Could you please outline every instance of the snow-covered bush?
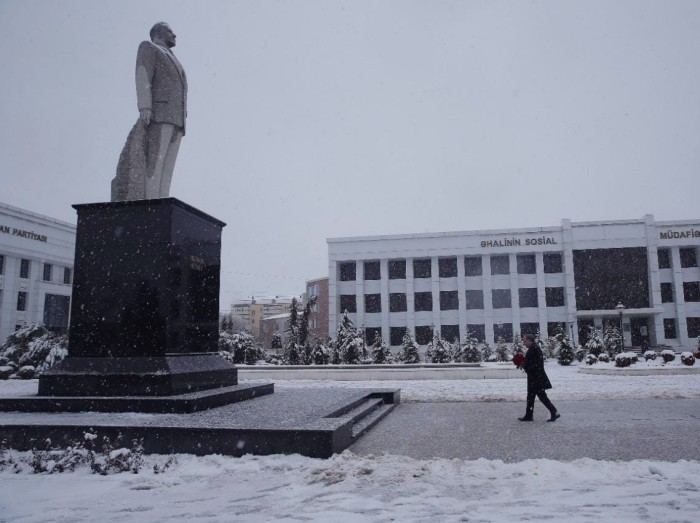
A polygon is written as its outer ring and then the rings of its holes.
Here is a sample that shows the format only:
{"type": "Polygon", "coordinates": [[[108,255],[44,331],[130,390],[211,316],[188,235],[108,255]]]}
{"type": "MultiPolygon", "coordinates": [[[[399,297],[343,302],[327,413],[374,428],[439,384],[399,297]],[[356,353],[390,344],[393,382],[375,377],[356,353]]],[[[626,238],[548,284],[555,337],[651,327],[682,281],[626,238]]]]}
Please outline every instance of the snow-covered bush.
{"type": "Polygon", "coordinates": [[[623,351],[623,339],[619,330],[617,327],[610,325],[605,330],[603,340],[604,347],[609,356],[612,358],[623,351]]]}
{"type": "Polygon", "coordinates": [[[33,379],[37,377],[37,373],[35,367],[31,365],[25,365],[20,367],[16,373],[16,377],[20,379],[33,379]]]}
{"type": "Polygon", "coordinates": [[[264,359],[264,352],[257,344],[254,337],[249,333],[244,331],[242,332],[233,333],[226,331],[222,331],[219,336],[219,354],[223,357],[235,364],[242,364],[253,365],[259,360],[264,359]]]}
{"type": "Polygon", "coordinates": [[[609,356],[605,351],[598,356],[598,362],[603,362],[607,363],[610,361],[610,357],[609,356]]]}
{"type": "Polygon", "coordinates": [[[558,363],[561,365],[566,366],[571,364],[575,358],[575,353],[573,345],[568,337],[565,332],[560,332],[557,336],[557,340],[559,344],[558,359],[558,363]]]}
{"type": "Polygon", "coordinates": [[[635,353],[631,352],[623,352],[615,356],[615,367],[627,367],[637,362],[637,357],[635,353]]]}
{"type": "Polygon", "coordinates": [[[408,330],[406,330],[398,356],[398,361],[404,364],[411,364],[420,363],[420,355],[419,348],[408,330]]]}
{"type": "Polygon", "coordinates": [[[499,361],[498,355],[496,354],[491,354],[486,360],[486,361],[491,362],[495,362],[499,361]]]}
{"type": "Polygon", "coordinates": [[[557,357],[558,351],[558,343],[555,337],[549,337],[542,340],[540,344],[543,353],[543,357],[546,359],[554,358],[557,357]]]}
{"type": "Polygon", "coordinates": [[[495,353],[497,357],[497,361],[504,362],[510,361],[511,357],[508,345],[506,343],[503,338],[499,338],[495,353]]]}
{"type": "Polygon", "coordinates": [[[585,363],[588,365],[592,365],[598,362],[598,357],[594,354],[587,354],[585,358],[585,363]]]}
{"type": "Polygon", "coordinates": [[[669,349],[664,349],[666,350],[661,351],[661,356],[665,363],[668,363],[675,360],[675,353],[673,350],[669,349]]]}
{"type": "Polygon", "coordinates": [[[484,342],[481,348],[481,350],[482,356],[484,361],[491,361],[491,357],[493,354],[493,350],[491,346],[490,346],[488,342],[484,342]]]}
{"type": "Polygon", "coordinates": [[[658,355],[655,351],[650,350],[646,350],[643,355],[646,362],[647,361],[655,361],[658,355]]]}
{"type": "Polygon", "coordinates": [[[331,354],[330,350],[324,345],[320,341],[315,344],[311,356],[311,360],[314,365],[326,365],[330,362],[331,354]]]}
{"type": "Polygon", "coordinates": [[[434,328],[433,334],[433,338],[428,345],[426,352],[426,358],[429,363],[447,363],[451,361],[451,358],[447,347],[438,330],[434,328]]]}
{"type": "Polygon", "coordinates": [[[374,342],[371,348],[371,353],[372,363],[377,364],[384,364],[393,362],[393,357],[391,351],[382,338],[381,334],[378,332],[376,333],[374,342]]]}
{"type": "Polygon", "coordinates": [[[482,354],[477,339],[473,337],[469,329],[468,329],[463,342],[461,346],[462,350],[462,357],[460,361],[467,363],[476,363],[482,361],[482,354]]]}
{"type": "Polygon", "coordinates": [[[688,366],[693,366],[695,363],[696,359],[692,353],[690,352],[683,352],[680,356],[681,363],[688,366]]]}
{"type": "Polygon", "coordinates": [[[16,368],[12,366],[6,365],[2,365],[4,366],[0,366],[0,380],[4,380],[9,378],[11,376],[16,372],[16,368]]]}
{"type": "MultiPolygon", "coordinates": [[[[64,359],[68,353],[68,336],[64,334],[56,334],[39,325],[31,325],[19,329],[10,335],[0,348],[0,364],[4,367],[11,366],[16,370],[22,367],[33,367],[35,376],[45,371],[64,359]]],[[[23,376],[29,376],[28,368],[24,370],[23,376]]]]}
{"type": "Polygon", "coordinates": [[[580,345],[576,346],[576,347],[574,351],[575,358],[578,362],[582,362],[584,360],[586,353],[586,349],[582,346],[580,345]]]}

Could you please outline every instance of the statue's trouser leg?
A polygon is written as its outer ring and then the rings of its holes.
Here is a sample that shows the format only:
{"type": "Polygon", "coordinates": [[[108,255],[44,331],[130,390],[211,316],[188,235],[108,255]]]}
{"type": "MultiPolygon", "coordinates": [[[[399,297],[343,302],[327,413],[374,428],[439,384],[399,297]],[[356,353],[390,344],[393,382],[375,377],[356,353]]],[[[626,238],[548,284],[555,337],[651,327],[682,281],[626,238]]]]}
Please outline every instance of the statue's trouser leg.
{"type": "Polygon", "coordinates": [[[169,146],[165,158],[162,172],[160,189],[161,197],[168,197],[169,195],[171,182],[175,164],[179,149],[182,136],[182,131],[177,127],[174,132],[169,146]]]}
{"type": "MultiPolygon", "coordinates": [[[[175,131],[175,126],[171,124],[162,124],[153,122],[149,125],[148,132],[148,143],[147,176],[145,182],[145,196],[147,199],[167,197],[168,194],[162,194],[162,189],[164,170],[169,151],[175,131]]],[[[168,177],[172,178],[172,169],[168,177]]],[[[172,160],[172,167],[174,167],[174,160],[172,160]]],[[[168,190],[171,181],[168,181],[168,190]]]]}

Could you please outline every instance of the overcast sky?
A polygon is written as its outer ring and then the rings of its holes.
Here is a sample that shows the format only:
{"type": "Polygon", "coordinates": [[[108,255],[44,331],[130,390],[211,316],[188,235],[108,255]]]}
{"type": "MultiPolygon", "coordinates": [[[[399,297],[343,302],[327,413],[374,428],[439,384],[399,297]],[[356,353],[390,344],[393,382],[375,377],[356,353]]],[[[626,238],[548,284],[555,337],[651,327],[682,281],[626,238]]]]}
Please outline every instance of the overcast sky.
{"type": "Polygon", "coordinates": [[[657,220],[697,218],[700,189],[700,1],[452,1],[426,0],[208,1],[0,0],[0,201],[75,223],[73,204],[108,201],[119,153],[138,115],[133,75],[137,48],[155,21],[168,21],[178,36],[174,51],[189,74],[189,115],[170,194],[228,223],[223,236],[221,309],[227,309],[232,300],[252,295],[301,294],[305,280],[327,276],[327,237],[559,225],[563,217],[578,221],[636,218],[651,212],[657,220]]]}

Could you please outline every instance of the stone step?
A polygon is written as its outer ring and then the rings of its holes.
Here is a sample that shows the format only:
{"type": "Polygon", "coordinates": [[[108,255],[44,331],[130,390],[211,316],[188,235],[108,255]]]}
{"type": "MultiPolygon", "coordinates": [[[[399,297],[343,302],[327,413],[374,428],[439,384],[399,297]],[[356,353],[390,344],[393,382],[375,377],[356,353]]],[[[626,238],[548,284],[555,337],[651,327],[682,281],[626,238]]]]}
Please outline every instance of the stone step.
{"type": "Polygon", "coordinates": [[[374,410],[381,406],[384,403],[382,398],[367,398],[367,399],[349,411],[343,414],[343,418],[349,417],[352,423],[356,423],[363,418],[370,414],[374,410]]]}
{"type": "Polygon", "coordinates": [[[386,416],[395,408],[396,404],[383,404],[375,409],[368,415],[363,418],[353,426],[352,433],[353,440],[358,438],[370,429],[386,416]]]}

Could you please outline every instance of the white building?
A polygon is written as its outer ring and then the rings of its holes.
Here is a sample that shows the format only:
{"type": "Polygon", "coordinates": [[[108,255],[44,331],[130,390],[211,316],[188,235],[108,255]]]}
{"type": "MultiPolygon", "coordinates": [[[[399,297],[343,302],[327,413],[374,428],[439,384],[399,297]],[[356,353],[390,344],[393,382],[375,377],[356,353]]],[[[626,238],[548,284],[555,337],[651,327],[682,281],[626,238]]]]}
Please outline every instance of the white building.
{"type": "Polygon", "coordinates": [[[18,327],[26,324],[39,323],[56,330],[65,330],[68,326],[76,232],[75,225],[0,203],[0,343],[18,327]]]}
{"type": "Polygon", "coordinates": [[[700,333],[700,271],[697,252],[700,245],[700,220],[655,222],[652,214],[637,220],[573,223],[565,219],[558,227],[341,238],[329,239],[329,333],[334,337],[340,314],[346,309],[357,326],[366,330],[366,339],[372,340],[378,329],[392,346],[399,345],[406,328],[423,344],[428,342],[434,325],[446,339],[462,338],[468,326],[477,337],[492,343],[500,337],[508,340],[515,334],[540,332],[543,337],[563,328],[583,343],[591,325],[600,330],[607,324],[619,325],[622,318],[626,346],[669,345],[676,348],[695,347],[700,333]],[[617,306],[620,301],[625,308],[621,316],[617,306]]]}

